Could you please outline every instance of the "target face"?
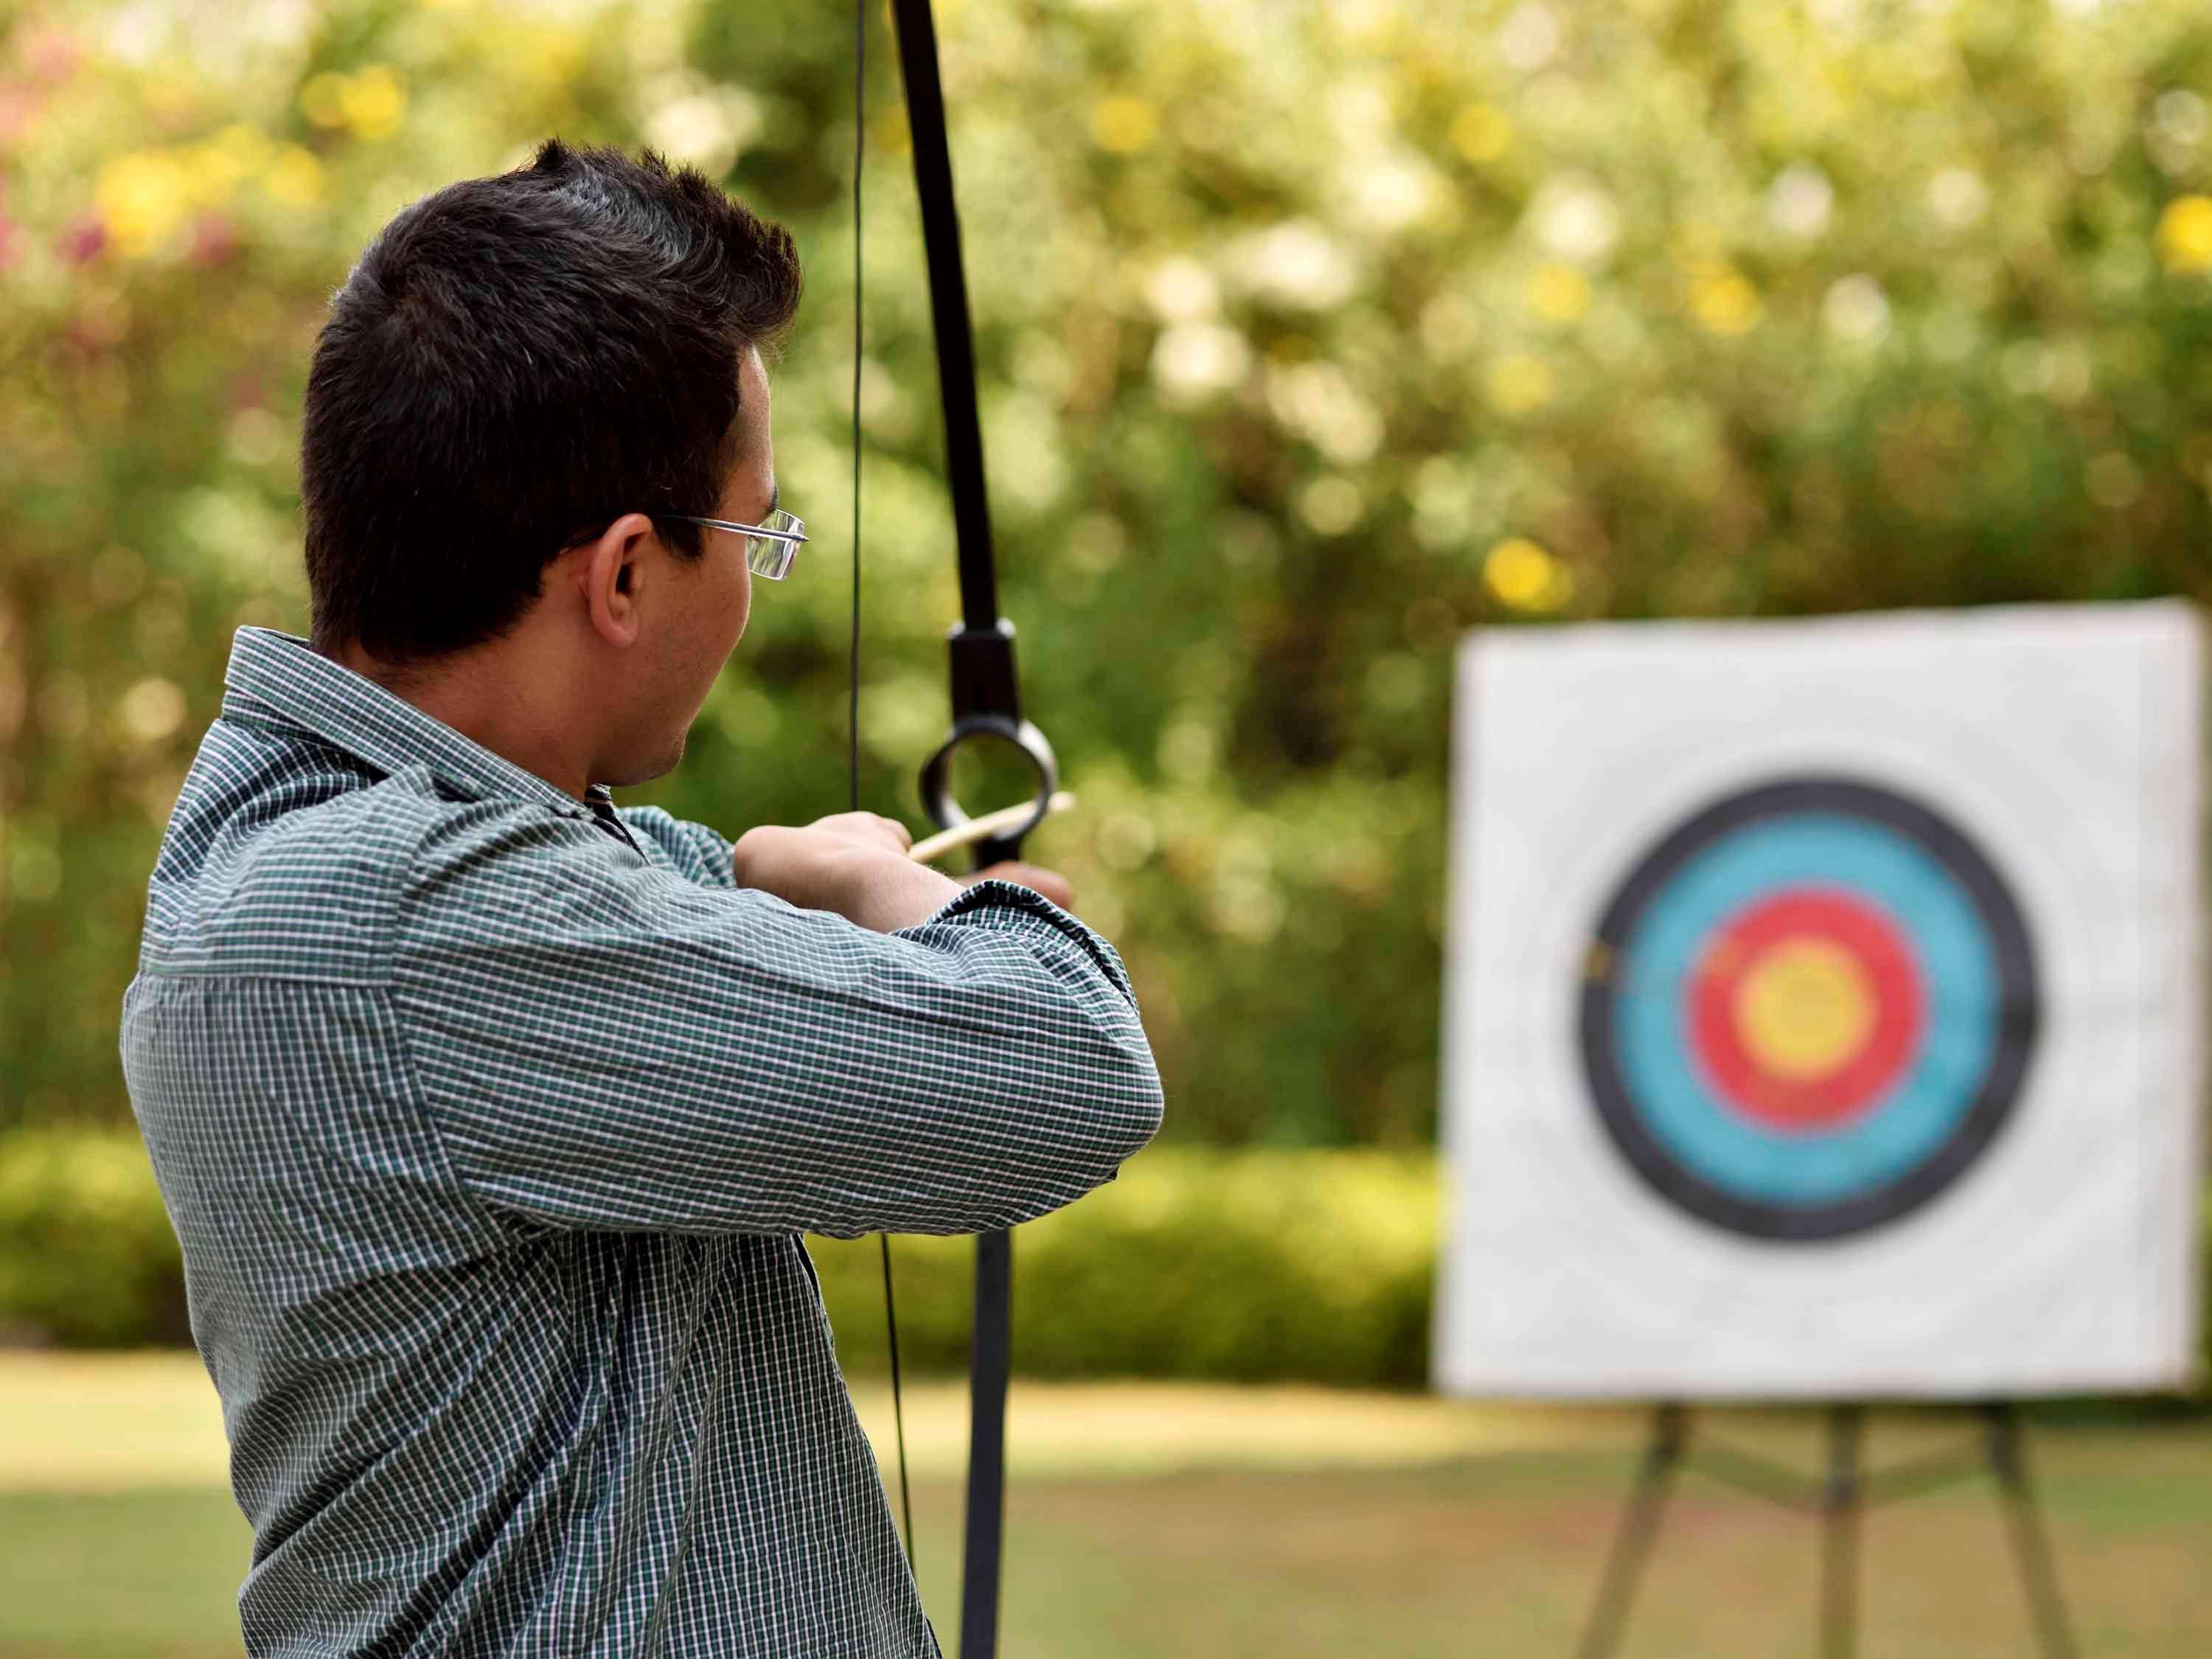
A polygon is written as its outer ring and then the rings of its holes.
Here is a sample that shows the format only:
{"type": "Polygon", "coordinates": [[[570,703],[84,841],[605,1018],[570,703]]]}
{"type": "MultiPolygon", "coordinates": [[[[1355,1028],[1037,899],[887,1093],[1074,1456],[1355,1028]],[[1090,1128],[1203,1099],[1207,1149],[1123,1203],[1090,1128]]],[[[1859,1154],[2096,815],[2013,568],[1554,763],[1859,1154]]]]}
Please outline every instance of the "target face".
{"type": "Polygon", "coordinates": [[[1585,957],[1578,1036],[1589,1097],[1612,1142],[1638,1176],[1671,1205],[1710,1225],[1762,1240],[1811,1243],[1859,1234],[1898,1220],[1936,1198],[1972,1167],[2008,1122],[2028,1070],[2041,1018],[2034,953],[2021,908],[1997,869],[1963,832],[1924,803],[1864,781],[1828,775],[1779,780],[1729,794],[1672,828],[1629,871],[1601,912],[1585,957]]]}
{"type": "Polygon", "coordinates": [[[2200,1363],[2204,1006],[2203,789],[2209,630],[2193,606],[2014,607],[1753,623],[1644,622],[1476,630],[1461,647],[1455,704],[1440,1131],[1449,1182],[1437,1287],[1434,1375],[1447,1391],[1516,1398],[1821,1400],[2108,1393],[2191,1385],[2200,1363]]]}

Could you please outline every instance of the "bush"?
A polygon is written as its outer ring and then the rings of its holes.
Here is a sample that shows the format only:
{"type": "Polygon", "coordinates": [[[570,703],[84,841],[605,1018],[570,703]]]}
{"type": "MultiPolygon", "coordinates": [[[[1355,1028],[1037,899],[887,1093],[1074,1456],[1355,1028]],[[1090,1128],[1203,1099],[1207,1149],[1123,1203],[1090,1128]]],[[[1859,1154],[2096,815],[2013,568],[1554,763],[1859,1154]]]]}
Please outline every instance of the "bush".
{"type": "MultiPolygon", "coordinates": [[[[1306,1381],[1347,1385],[1418,1386],[1425,1379],[1436,1215],[1433,1159],[1367,1152],[1197,1152],[1161,1148],[1133,1162],[1119,1180],[1079,1203],[1018,1231],[1015,1240],[1014,1358],[1023,1374],[1306,1381]]],[[[893,1244],[902,1359],[918,1370],[958,1370],[967,1364],[974,1249],[971,1240],[899,1238],[893,1244]]],[[[879,1252],[873,1239],[848,1242],[810,1240],[846,1368],[857,1372],[884,1368],[886,1342],[879,1252]]]]}
{"type": "MultiPolygon", "coordinates": [[[[1027,1375],[1169,1376],[1414,1385],[1425,1376],[1434,1212],[1431,1159],[1358,1152],[1210,1153],[1160,1150],[1135,1161],[1121,1179],[1079,1204],[1020,1231],[1016,1249],[1016,1363],[1027,1375]]],[[[0,1140],[0,1324],[63,1346],[95,1347],[188,1340],[179,1250],[142,1144],[129,1133],[21,1133],[0,1140]]],[[[902,1237],[894,1242],[902,1358],[918,1370],[956,1371],[966,1365],[973,1248],[971,1240],[902,1237]]],[[[846,1364],[860,1372],[883,1369],[887,1347],[877,1243],[811,1239],[846,1364]]]]}
{"type": "Polygon", "coordinates": [[[30,1334],[68,1346],[103,1347],[189,1340],[179,1252],[143,1146],[135,1133],[26,1133],[0,1141],[0,1328],[26,1328],[30,1334]]]}
{"type": "MultiPolygon", "coordinates": [[[[1121,1178],[1083,1201],[1019,1230],[1015,1239],[1014,1360],[1024,1376],[1305,1382],[1343,1386],[1420,1388],[1426,1381],[1438,1193],[1432,1156],[1371,1152],[1205,1152],[1164,1147],[1133,1160],[1121,1178]]],[[[102,1347],[189,1340],[179,1252],[142,1146],[133,1134],[20,1133],[0,1140],[0,1328],[69,1346],[102,1347]]],[[[892,1241],[902,1361],[915,1373],[958,1373],[968,1363],[973,1240],[902,1237],[892,1241]]],[[[877,1241],[808,1240],[848,1372],[881,1373],[888,1354],[877,1241]]],[[[2212,1259],[2204,1274],[2206,1375],[2212,1377],[2212,1259]]]]}

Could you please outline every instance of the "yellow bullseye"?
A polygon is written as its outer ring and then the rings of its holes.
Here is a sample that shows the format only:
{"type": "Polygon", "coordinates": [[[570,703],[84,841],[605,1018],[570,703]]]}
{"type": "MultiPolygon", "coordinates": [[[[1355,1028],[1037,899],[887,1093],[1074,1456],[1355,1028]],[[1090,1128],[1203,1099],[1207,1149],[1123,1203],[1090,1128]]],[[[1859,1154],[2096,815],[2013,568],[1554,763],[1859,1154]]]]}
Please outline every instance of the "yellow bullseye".
{"type": "Polygon", "coordinates": [[[1836,1071],[1860,1051],[1874,1030],[1878,1012],[1875,989],[1856,954],[1827,939],[1803,936],[1782,941],[1764,952],[1737,982],[1732,1013],[1745,1052],[1771,1075],[1791,1081],[1808,1081],[1836,1071]]]}

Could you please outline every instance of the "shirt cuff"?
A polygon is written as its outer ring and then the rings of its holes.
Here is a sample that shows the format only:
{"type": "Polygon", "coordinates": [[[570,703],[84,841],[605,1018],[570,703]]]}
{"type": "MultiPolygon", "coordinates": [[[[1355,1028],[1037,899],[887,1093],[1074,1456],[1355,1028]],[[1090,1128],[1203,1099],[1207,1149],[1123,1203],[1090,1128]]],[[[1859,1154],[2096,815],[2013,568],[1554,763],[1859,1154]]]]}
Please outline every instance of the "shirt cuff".
{"type": "Polygon", "coordinates": [[[1074,944],[1133,1009],[1137,1001],[1121,957],[1109,940],[1035,890],[1003,879],[994,878],[969,884],[926,921],[897,932],[897,935],[926,942],[928,932],[948,923],[1031,936],[1045,929],[1059,942],[1074,944]]]}

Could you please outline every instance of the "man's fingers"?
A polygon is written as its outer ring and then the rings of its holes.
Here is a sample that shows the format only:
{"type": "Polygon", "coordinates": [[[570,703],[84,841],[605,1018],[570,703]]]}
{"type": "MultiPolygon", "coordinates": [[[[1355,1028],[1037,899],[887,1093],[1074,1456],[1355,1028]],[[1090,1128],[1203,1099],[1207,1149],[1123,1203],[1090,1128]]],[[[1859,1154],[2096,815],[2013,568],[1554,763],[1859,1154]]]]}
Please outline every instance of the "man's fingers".
{"type": "Polygon", "coordinates": [[[978,872],[965,879],[965,885],[992,878],[1002,880],[1033,890],[1063,908],[1073,909],[1073,890],[1065,878],[1054,871],[1019,861],[1002,861],[978,872]]]}

